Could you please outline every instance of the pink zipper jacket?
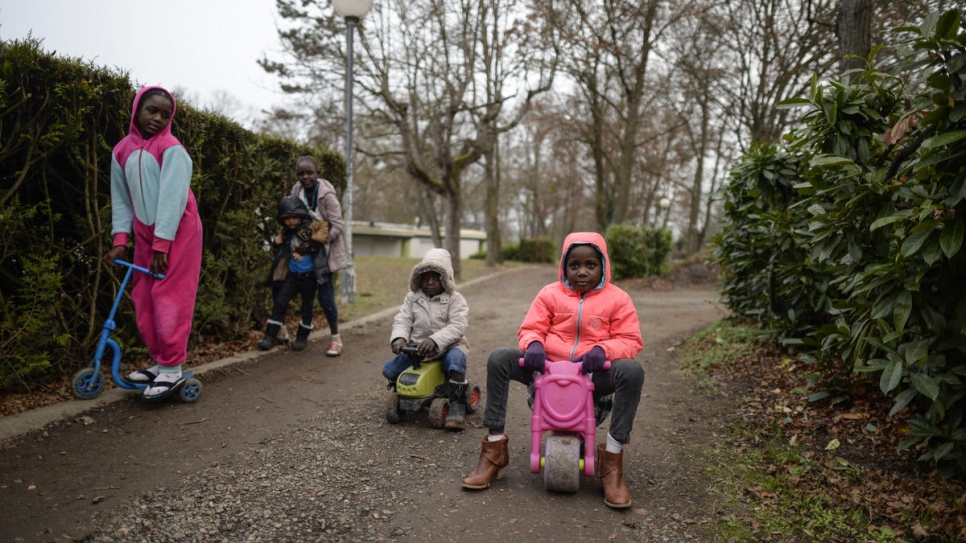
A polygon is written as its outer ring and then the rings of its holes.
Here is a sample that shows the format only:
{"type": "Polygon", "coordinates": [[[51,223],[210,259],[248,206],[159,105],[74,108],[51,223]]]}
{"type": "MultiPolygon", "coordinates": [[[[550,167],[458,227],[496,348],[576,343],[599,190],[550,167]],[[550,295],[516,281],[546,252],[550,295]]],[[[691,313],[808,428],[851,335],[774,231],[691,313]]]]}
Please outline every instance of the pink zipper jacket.
{"type": "Polygon", "coordinates": [[[637,312],[629,295],[611,282],[611,268],[605,239],[600,234],[592,232],[570,233],[563,243],[558,271],[558,281],[543,287],[532,303],[518,333],[519,348],[524,351],[533,341],[539,341],[544,345],[548,361],[571,361],[583,355],[595,346],[601,346],[608,360],[633,359],[644,349],[637,312]],[[570,249],[577,244],[587,244],[596,248],[603,256],[603,272],[600,284],[583,294],[573,289],[566,280],[565,259],[570,249]]]}

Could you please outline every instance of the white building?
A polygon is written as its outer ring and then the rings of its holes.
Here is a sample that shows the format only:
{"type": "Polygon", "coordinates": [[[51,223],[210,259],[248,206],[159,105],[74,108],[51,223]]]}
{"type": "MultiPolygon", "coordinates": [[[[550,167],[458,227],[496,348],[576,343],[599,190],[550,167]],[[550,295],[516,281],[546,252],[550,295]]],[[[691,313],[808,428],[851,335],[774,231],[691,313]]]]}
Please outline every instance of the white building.
{"type": "MultiPolygon", "coordinates": [[[[432,236],[429,228],[410,225],[357,221],[352,221],[352,237],[353,257],[368,256],[383,256],[421,259],[433,246],[432,236]]],[[[486,232],[481,230],[461,229],[460,254],[462,260],[485,249],[486,245],[486,232]]],[[[447,235],[444,230],[441,235],[447,235]]]]}

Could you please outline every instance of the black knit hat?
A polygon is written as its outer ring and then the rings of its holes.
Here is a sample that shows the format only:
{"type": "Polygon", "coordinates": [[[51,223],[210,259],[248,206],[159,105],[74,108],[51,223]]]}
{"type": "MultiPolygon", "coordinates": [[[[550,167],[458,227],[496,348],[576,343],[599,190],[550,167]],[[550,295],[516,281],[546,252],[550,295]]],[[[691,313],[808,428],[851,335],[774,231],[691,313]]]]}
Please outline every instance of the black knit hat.
{"type": "Polygon", "coordinates": [[[296,196],[289,195],[282,198],[278,205],[277,219],[282,222],[282,216],[299,216],[307,219],[311,219],[308,209],[302,200],[296,196]]]}

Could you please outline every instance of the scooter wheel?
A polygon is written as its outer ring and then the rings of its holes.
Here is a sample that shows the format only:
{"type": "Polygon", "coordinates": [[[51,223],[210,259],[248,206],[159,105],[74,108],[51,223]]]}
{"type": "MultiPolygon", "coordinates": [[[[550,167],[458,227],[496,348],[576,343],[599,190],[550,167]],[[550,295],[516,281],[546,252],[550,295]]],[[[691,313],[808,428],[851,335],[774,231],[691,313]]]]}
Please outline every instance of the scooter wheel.
{"type": "Polygon", "coordinates": [[[476,412],[480,403],[482,396],[481,386],[474,384],[467,390],[466,401],[466,414],[472,414],[476,412]]]}
{"type": "Polygon", "coordinates": [[[75,373],[71,381],[71,391],[74,396],[79,399],[92,399],[98,396],[103,390],[104,386],[104,382],[101,375],[92,367],[88,367],[75,373]]]}
{"type": "Polygon", "coordinates": [[[544,482],[547,489],[552,491],[559,492],[573,493],[579,491],[580,471],[580,440],[573,436],[551,436],[546,439],[544,461],[544,482]]]}
{"type": "Polygon", "coordinates": [[[387,399],[385,416],[388,422],[394,424],[401,422],[402,416],[399,407],[399,398],[397,393],[392,392],[387,399]]]}
{"type": "Polygon", "coordinates": [[[429,416],[430,425],[434,428],[443,428],[448,414],[449,402],[447,398],[435,398],[430,405],[429,416]]]}
{"type": "Polygon", "coordinates": [[[188,378],[179,390],[179,398],[184,403],[194,403],[199,397],[202,390],[202,384],[197,378],[188,378]]]}

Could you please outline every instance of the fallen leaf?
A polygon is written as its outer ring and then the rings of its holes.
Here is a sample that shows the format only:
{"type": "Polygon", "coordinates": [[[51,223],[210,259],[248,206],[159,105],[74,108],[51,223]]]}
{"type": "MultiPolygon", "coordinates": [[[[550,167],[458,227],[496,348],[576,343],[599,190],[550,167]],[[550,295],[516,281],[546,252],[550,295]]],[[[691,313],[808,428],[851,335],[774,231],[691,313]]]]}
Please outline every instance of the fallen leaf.
{"type": "Polygon", "coordinates": [[[838,415],[834,417],[833,421],[838,422],[841,420],[863,420],[868,418],[868,414],[864,413],[844,413],[838,415]]]}
{"type": "Polygon", "coordinates": [[[833,439],[826,445],[825,450],[834,450],[840,447],[840,441],[837,439],[833,439]]]}

